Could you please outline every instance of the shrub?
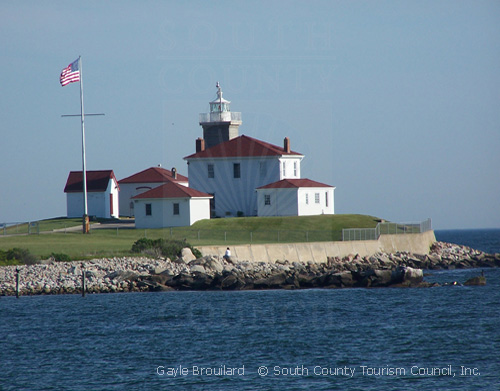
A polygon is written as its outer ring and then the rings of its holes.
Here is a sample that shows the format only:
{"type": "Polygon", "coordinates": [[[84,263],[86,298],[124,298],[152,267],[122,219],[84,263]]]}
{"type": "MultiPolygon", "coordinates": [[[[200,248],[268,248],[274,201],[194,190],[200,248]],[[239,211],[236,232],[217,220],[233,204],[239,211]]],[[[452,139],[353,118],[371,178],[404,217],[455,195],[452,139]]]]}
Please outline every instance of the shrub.
{"type": "Polygon", "coordinates": [[[71,262],[71,259],[69,255],[62,253],[51,253],[51,257],[57,262],[71,262]]]}
{"type": "Polygon", "coordinates": [[[138,240],[133,244],[131,251],[136,253],[140,253],[147,249],[150,249],[156,247],[154,246],[154,242],[152,239],[142,238],[138,240]]]}
{"type": "Polygon", "coordinates": [[[35,264],[38,262],[38,258],[34,255],[29,252],[29,250],[20,248],[14,248],[7,250],[5,253],[5,259],[8,261],[15,260],[23,264],[32,265],[30,264],[35,264]]]}
{"type": "Polygon", "coordinates": [[[164,257],[168,258],[173,259],[181,255],[182,249],[186,247],[190,248],[194,256],[198,258],[202,256],[199,250],[195,249],[188,243],[184,240],[174,240],[156,239],[156,240],[145,238],[141,238],[134,243],[132,247],[131,251],[137,253],[142,253],[153,256],[158,254],[164,257]]]}

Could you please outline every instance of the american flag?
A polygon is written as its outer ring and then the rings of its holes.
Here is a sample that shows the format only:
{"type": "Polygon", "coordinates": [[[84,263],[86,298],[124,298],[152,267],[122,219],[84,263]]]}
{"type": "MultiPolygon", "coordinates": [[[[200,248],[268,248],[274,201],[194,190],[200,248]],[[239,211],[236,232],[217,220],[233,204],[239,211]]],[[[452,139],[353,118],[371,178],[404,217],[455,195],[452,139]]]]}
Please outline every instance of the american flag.
{"type": "Polygon", "coordinates": [[[79,62],[79,58],[62,70],[60,77],[60,82],[61,86],[64,86],[70,83],[77,82],[81,81],[80,80],[79,62]]]}

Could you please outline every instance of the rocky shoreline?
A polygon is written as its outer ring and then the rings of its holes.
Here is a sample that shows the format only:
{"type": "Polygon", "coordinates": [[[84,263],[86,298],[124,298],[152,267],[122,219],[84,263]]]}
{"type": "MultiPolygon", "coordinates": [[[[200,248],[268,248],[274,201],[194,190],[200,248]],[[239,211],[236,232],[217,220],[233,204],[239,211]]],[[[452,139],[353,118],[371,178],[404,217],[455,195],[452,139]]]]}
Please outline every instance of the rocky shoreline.
{"type": "MultiPolygon", "coordinates": [[[[422,255],[403,252],[392,254],[381,253],[366,257],[353,254],[343,258],[329,257],[324,264],[276,261],[276,263],[239,261],[233,262],[209,256],[196,259],[188,248],[184,249],[181,257],[175,259],[125,258],[102,259],[80,262],[54,262],[49,260],[37,265],[0,267],[0,296],[16,295],[16,269],[19,270],[19,295],[82,293],[82,274],[85,274],[86,293],[136,292],[180,290],[238,290],[369,287],[425,287],[438,285],[424,282],[422,270],[500,267],[500,254],[489,254],[463,246],[435,241],[428,254],[422,255]]],[[[481,276],[465,283],[482,286],[486,282],[481,276]]]]}

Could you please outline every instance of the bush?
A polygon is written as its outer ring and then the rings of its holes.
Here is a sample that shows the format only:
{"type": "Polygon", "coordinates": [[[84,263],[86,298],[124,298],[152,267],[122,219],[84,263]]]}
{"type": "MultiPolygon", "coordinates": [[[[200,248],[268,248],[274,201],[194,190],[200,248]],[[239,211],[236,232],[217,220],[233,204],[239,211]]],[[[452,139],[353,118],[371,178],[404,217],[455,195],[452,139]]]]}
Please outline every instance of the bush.
{"type": "Polygon", "coordinates": [[[164,257],[168,258],[173,259],[181,255],[182,249],[186,247],[190,248],[194,256],[198,258],[202,256],[199,250],[195,249],[188,243],[184,240],[174,240],[156,239],[156,240],[145,238],[141,238],[134,243],[132,247],[131,251],[135,253],[143,253],[149,255],[161,254],[164,257]]]}
{"type": "Polygon", "coordinates": [[[0,251],[0,260],[5,264],[10,263],[19,264],[25,264],[29,265],[38,263],[38,258],[34,255],[29,252],[29,250],[20,248],[13,248],[6,251],[0,251]],[[18,261],[16,262],[10,262],[12,261],[18,261]]]}
{"type": "Polygon", "coordinates": [[[71,262],[71,259],[69,255],[62,253],[51,253],[51,257],[57,262],[71,262]]]}

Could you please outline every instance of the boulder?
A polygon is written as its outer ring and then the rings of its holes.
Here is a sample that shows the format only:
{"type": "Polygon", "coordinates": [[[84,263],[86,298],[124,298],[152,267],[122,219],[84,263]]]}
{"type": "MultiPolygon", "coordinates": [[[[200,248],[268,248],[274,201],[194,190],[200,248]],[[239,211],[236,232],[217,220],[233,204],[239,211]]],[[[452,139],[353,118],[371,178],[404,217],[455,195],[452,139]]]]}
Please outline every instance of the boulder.
{"type": "Polygon", "coordinates": [[[210,258],[206,260],[205,267],[217,273],[222,273],[224,269],[224,267],[221,263],[221,262],[214,258],[210,257],[210,258]]]}
{"type": "Polygon", "coordinates": [[[160,274],[167,270],[165,267],[157,266],[158,267],[154,267],[151,272],[153,273],[151,274],[160,274]]]}
{"type": "Polygon", "coordinates": [[[243,288],[245,285],[245,281],[238,277],[237,275],[233,274],[227,274],[229,275],[224,276],[221,282],[220,287],[221,289],[228,290],[234,290],[243,288]]]}
{"type": "Polygon", "coordinates": [[[266,278],[262,278],[255,281],[254,282],[254,287],[257,289],[276,289],[280,288],[284,285],[287,278],[286,273],[282,272],[280,272],[272,275],[266,278]]]}
{"type": "Polygon", "coordinates": [[[180,273],[180,274],[176,276],[170,280],[166,282],[166,285],[177,288],[178,289],[191,289],[193,285],[195,277],[189,274],[184,273],[180,273]]]}
{"type": "Polygon", "coordinates": [[[191,288],[197,290],[206,290],[211,288],[214,278],[211,276],[203,272],[195,272],[194,275],[194,279],[191,288]]]}
{"type": "Polygon", "coordinates": [[[464,285],[469,286],[481,286],[486,285],[486,278],[483,276],[477,276],[467,280],[464,284],[464,285]]]}
{"type": "Polygon", "coordinates": [[[132,271],[119,270],[108,274],[103,278],[107,278],[110,280],[115,280],[119,282],[127,280],[128,281],[135,281],[139,278],[138,274],[132,271]]]}
{"type": "Polygon", "coordinates": [[[393,283],[393,274],[392,270],[374,270],[374,272],[372,276],[371,277],[371,286],[374,287],[384,287],[389,285],[393,283]]]}
{"type": "Polygon", "coordinates": [[[422,282],[423,280],[423,270],[419,269],[415,269],[408,267],[404,267],[404,272],[403,281],[412,284],[418,284],[422,282]]]}
{"type": "Polygon", "coordinates": [[[190,267],[190,271],[193,273],[203,273],[203,275],[206,271],[205,268],[201,265],[194,265],[190,267]]]}
{"type": "Polygon", "coordinates": [[[187,248],[183,248],[181,252],[181,256],[182,260],[186,263],[188,263],[196,259],[196,258],[193,254],[190,248],[186,247],[187,248]]]}

